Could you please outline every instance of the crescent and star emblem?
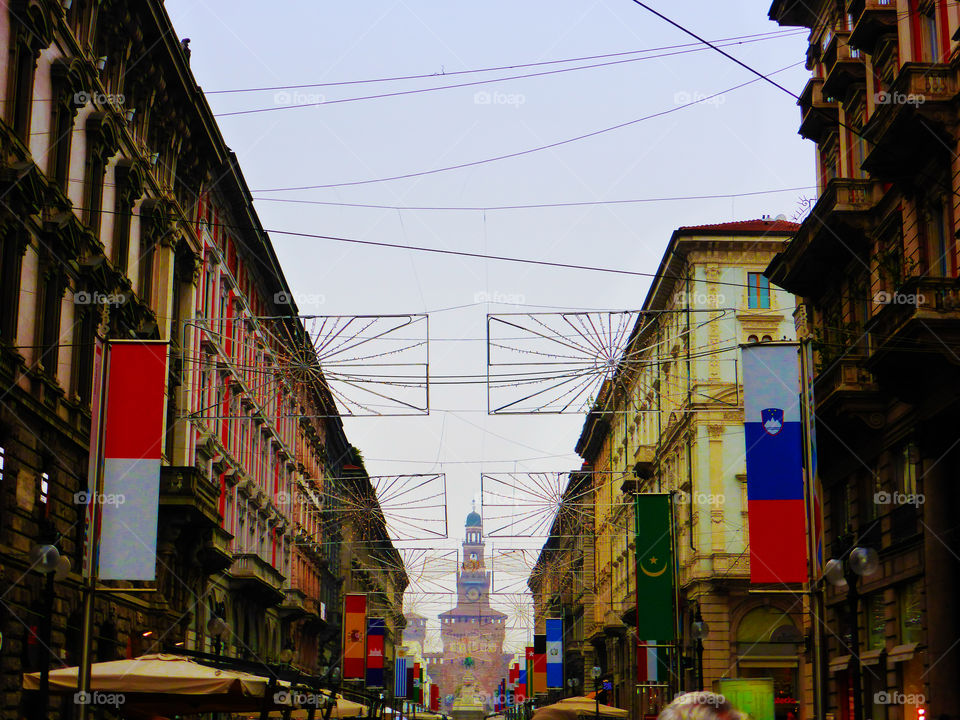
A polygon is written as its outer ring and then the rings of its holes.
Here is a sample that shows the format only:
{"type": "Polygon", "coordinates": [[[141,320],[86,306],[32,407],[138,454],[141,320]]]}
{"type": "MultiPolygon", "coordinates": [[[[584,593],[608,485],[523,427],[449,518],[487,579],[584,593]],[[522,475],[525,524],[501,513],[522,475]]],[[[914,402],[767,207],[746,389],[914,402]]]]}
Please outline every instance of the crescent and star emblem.
{"type": "MultiPolygon", "coordinates": [[[[651,571],[647,570],[644,566],[644,562],[640,562],[639,566],[644,575],[653,578],[661,576],[667,570],[667,566],[665,563],[659,570],[651,571]]],[[[655,566],[658,561],[656,557],[651,557],[649,560],[650,564],[655,566]]]]}

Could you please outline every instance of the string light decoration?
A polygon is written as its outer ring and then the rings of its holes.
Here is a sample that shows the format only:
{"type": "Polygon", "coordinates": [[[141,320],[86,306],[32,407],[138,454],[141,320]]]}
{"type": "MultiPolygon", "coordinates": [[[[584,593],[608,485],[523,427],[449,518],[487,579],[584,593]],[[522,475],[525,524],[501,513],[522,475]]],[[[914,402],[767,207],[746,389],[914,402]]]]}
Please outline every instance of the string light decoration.
{"type": "MultiPolygon", "coordinates": [[[[591,527],[594,507],[593,490],[621,479],[626,475],[616,472],[572,471],[568,472],[514,472],[481,474],[481,512],[486,535],[493,538],[533,538],[574,533],[581,534],[584,526],[591,527]]],[[[616,504],[627,504],[626,499],[614,498],[616,504]]]]}
{"type": "Polygon", "coordinates": [[[215,388],[223,382],[216,373],[228,372],[228,381],[242,400],[225,409],[218,396],[200,397],[183,417],[208,420],[243,419],[258,416],[274,421],[289,418],[416,416],[429,415],[429,320],[426,314],[342,316],[255,316],[245,312],[232,318],[185,321],[182,338],[184,374],[192,374],[193,388],[215,388]],[[290,402],[277,400],[283,396],[294,399],[290,402]]]}
{"type": "Polygon", "coordinates": [[[362,531],[375,529],[378,524],[384,525],[391,540],[395,542],[447,539],[446,488],[446,476],[442,473],[427,473],[374,476],[345,476],[335,483],[327,483],[324,500],[325,524],[342,528],[348,525],[361,529],[360,537],[376,537],[362,531]]]}
{"type": "MultiPolygon", "coordinates": [[[[613,311],[491,314],[487,316],[487,390],[488,414],[581,414],[587,412],[637,412],[645,409],[631,403],[617,411],[604,409],[601,396],[603,388],[614,382],[624,390],[642,365],[661,364],[661,357],[650,357],[650,351],[658,342],[654,331],[648,340],[638,344],[634,341],[656,325],[663,316],[683,317],[691,324],[674,337],[684,338],[703,325],[720,320],[734,311],[729,309],[685,309],[669,311],[647,311],[631,310],[613,311]]],[[[686,349],[690,357],[737,350],[736,338],[725,345],[686,349]]],[[[663,356],[669,356],[676,349],[663,347],[663,356]]],[[[670,388],[661,388],[659,392],[671,392],[670,388]]],[[[678,394],[681,388],[671,389],[678,394]]]]}

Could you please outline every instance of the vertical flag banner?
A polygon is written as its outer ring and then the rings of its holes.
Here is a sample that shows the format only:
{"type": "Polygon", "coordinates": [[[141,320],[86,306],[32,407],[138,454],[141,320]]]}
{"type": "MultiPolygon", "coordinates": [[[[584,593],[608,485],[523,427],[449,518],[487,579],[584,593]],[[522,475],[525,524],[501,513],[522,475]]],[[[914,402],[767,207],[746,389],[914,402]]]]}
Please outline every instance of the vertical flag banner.
{"type": "Polygon", "coordinates": [[[386,627],[384,618],[370,617],[367,622],[366,688],[384,688],[384,647],[386,627]]]}
{"type": "Polygon", "coordinates": [[[670,496],[666,494],[637,494],[635,498],[636,572],[638,597],[643,598],[643,605],[637,619],[637,636],[653,643],[669,644],[675,642],[676,626],[674,606],[674,582],[672,542],[671,536],[672,514],[670,496]]]}
{"type": "Polygon", "coordinates": [[[527,669],[519,669],[518,674],[518,681],[517,690],[515,698],[515,702],[518,704],[524,703],[528,696],[527,689],[527,669]]]}
{"type": "Polygon", "coordinates": [[[365,675],[366,622],[367,598],[365,594],[350,593],[344,596],[342,670],[342,678],[346,680],[365,680],[365,675]]]}
{"type": "Polygon", "coordinates": [[[440,706],[440,699],[439,686],[436,684],[432,684],[430,690],[431,690],[430,699],[430,711],[435,713],[439,712],[440,706]]]}
{"type": "MultiPolygon", "coordinates": [[[[101,435],[103,374],[105,359],[105,345],[98,336],[94,342],[92,383],[90,451],[87,488],[90,494],[100,492],[99,483],[101,448],[101,435]]],[[[89,578],[93,576],[97,561],[95,554],[99,539],[99,522],[98,503],[90,502],[86,507],[84,521],[84,549],[82,569],[82,578],[89,578]]]]}
{"type": "Polygon", "coordinates": [[[407,657],[396,658],[394,665],[395,680],[394,689],[394,697],[399,699],[407,697],[407,657]]]}
{"type": "Polygon", "coordinates": [[[546,663],[546,634],[534,634],[534,694],[547,692],[546,663]]]}
{"type": "Polygon", "coordinates": [[[525,649],[526,683],[526,698],[530,699],[534,697],[536,691],[534,683],[534,657],[535,659],[534,647],[528,645],[525,649]]]}
{"type": "Polygon", "coordinates": [[[559,618],[550,618],[545,620],[547,657],[546,662],[546,683],[548,689],[562,689],[564,685],[562,637],[563,637],[563,620],[559,618]]]}
{"type": "Polygon", "coordinates": [[[407,663],[407,677],[406,681],[407,687],[407,697],[410,703],[412,704],[416,702],[416,690],[414,665],[411,663],[407,663]]]}
{"type": "Polygon", "coordinates": [[[158,341],[110,342],[107,370],[107,388],[103,445],[103,496],[87,500],[101,503],[101,527],[99,543],[99,577],[104,580],[155,581],[161,452],[163,443],[165,399],[167,380],[167,343],[158,341]]]}
{"type": "Polygon", "coordinates": [[[762,345],[742,347],[748,506],[751,583],[782,583],[805,582],[808,577],[805,526],[798,348],[791,345],[762,345]]]}
{"type": "Polygon", "coordinates": [[[421,706],[423,703],[423,693],[422,695],[423,686],[422,671],[420,663],[414,663],[414,671],[413,669],[414,677],[414,701],[421,706]]]}

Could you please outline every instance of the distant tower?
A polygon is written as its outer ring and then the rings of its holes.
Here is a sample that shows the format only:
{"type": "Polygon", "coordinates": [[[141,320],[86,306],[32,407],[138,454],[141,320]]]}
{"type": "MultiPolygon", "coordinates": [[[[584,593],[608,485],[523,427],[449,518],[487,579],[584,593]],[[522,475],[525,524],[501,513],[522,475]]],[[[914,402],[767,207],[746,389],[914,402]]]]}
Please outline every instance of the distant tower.
{"type": "Polygon", "coordinates": [[[426,633],[426,627],[427,619],[416,613],[406,613],[406,627],[403,632],[403,643],[418,642],[423,649],[426,633]]]}
{"type": "Polygon", "coordinates": [[[462,560],[457,575],[457,605],[439,616],[443,651],[439,684],[445,707],[449,709],[448,699],[454,695],[466,674],[471,674],[475,679],[478,691],[488,698],[494,696],[498,681],[506,675],[511,655],[503,652],[507,615],[490,606],[491,574],[486,568],[481,515],[474,509],[466,518],[464,540],[462,544],[462,560]]]}

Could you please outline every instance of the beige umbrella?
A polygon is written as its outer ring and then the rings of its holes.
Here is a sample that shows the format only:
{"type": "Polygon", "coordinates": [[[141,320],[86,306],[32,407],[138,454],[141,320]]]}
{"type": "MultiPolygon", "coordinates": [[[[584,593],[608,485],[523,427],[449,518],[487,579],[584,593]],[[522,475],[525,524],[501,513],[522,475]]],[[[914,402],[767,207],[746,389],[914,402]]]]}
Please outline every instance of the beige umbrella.
{"type": "Polygon", "coordinates": [[[618,708],[602,704],[599,705],[599,713],[595,700],[580,696],[565,699],[557,703],[539,708],[533,715],[534,720],[582,720],[597,716],[612,719],[622,719],[628,716],[628,711],[618,708]]]}
{"type": "MultiPolygon", "coordinates": [[[[349,718],[366,717],[370,714],[368,707],[362,704],[345,699],[341,694],[337,694],[336,705],[332,708],[330,717],[344,719],[349,718]]],[[[290,711],[290,720],[306,720],[309,716],[309,708],[301,707],[290,711]]],[[[321,705],[314,709],[314,720],[322,720],[325,711],[321,705]]],[[[271,711],[269,717],[273,720],[283,717],[283,711],[271,711]]],[[[252,716],[252,720],[256,720],[256,716],[252,716]]]]}
{"type": "MultiPolygon", "coordinates": [[[[123,706],[118,709],[133,711],[146,707],[158,714],[174,711],[180,713],[225,710],[259,709],[270,684],[269,678],[226,669],[209,667],[182,656],[165,654],[150,654],[131,659],[91,664],[90,691],[124,695],[123,706]]],[[[78,687],[78,666],[51,669],[49,676],[49,687],[52,692],[76,691],[78,687]]],[[[41,672],[24,673],[23,686],[24,690],[39,690],[41,672]]],[[[289,687],[289,682],[280,682],[273,687],[289,687]]]]}

